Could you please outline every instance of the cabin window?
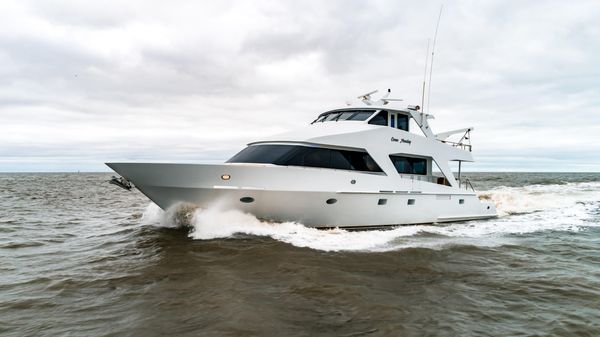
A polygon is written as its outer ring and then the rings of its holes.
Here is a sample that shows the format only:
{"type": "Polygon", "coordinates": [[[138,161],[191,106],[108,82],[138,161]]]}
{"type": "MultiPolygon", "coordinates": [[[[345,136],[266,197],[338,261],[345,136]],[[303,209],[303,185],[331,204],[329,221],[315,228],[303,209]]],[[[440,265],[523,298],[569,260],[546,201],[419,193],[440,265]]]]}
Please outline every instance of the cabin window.
{"type": "Polygon", "coordinates": [[[296,145],[275,145],[265,144],[263,145],[253,145],[246,148],[226,162],[231,163],[266,163],[287,166],[297,166],[327,168],[359,171],[383,173],[379,166],[367,152],[361,151],[340,150],[317,147],[302,146],[296,145]]]}
{"type": "Polygon", "coordinates": [[[330,153],[331,157],[330,158],[330,164],[332,168],[341,169],[347,169],[347,170],[351,169],[352,165],[348,158],[338,151],[335,151],[330,153]]]}
{"type": "Polygon", "coordinates": [[[393,128],[395,128],[396,115],[394,114],[390,114],[390,126],[393,128]]]}
{"type": "Polygon", "coordinates": [[[398,173],[403,174],[408,174],[427,175],[427,159],[423,158],[404,157],[402,156],[390,155],[391,160],[398,173]]]}
{"type": "Polygon", "coordinates": [[[388,112],[384,110],[382,110],[373,117],[369,122],[369,124],[375,125],[388,126],[388,112]]]}
{"type": "Polygon", "coordinates": [[[407,115],[399,114],[397,116],[397,128],[405,131],[409,131],[409,119],[407,115]]]}
{"type": "Polygon", "coordinates": [[[329,150],[325,149],[312,149],[308,151],[302,151],[301,155],[291,160],[294,163],[287,165],[293,165],[313,167],[324,167],[330,163],[331,157],[329,150]]]}
{"type": "Polygon", "coordinates": [[[286,158],[282,158],[275,163],[279,165],[303,166],[338,169],[374,172],[383,172],[380,168],[368,153],[356,151],[338,150],[322,148],[312,147],[296,146],[295,150],[290,152],[286,158]]]}
{"type": "Polygon", "coordinates": [[[246,148],[227,161],[229,162],[250,163],[273,163],[287,153],[292,150],[294,146],[288,145],[261,145],[259,146],[250,146],[246,148]]]}

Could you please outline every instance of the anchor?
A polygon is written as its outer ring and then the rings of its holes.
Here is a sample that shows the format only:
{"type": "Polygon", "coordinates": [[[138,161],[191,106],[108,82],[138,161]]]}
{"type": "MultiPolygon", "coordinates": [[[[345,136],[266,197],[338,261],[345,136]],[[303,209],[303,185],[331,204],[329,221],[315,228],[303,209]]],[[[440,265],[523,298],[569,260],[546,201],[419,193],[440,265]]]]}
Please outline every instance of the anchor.
{"type": "Polygon", "coordinates": [[[112,176],[112,177],[108,182],[126,190],[129,191],[131,190],[133,186],[132,185],[130,181],[123,177],[118,177],[112,176]]]}

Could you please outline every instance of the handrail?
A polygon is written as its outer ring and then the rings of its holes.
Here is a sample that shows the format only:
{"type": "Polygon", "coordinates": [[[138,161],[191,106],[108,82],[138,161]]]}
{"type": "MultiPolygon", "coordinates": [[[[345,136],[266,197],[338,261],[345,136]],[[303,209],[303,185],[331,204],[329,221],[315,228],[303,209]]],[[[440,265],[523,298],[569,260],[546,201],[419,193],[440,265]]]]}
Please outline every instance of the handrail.
{"type": "MultiPolygon", "coordinates": [[[[472,129],[473,128],[468,128],[463,130],[465,131],[465,132],[458,142],[456,142],[445,140],[448,137],[444,138],[438,138],[439,141],[443,143],[448,144],[454,147],[467,151],[472,152],[471,137],[470,133],[472,129]]],[[[463,131],[461,130],[456,130],[459,131],[463,131]]]]}
{"type": "Polygon", "coordinates": [[[458,180],[459,184],[459,188],[463,186],[464,183],[464,188],[468,190],[470,188],[474,193],[475,191],[475,190],[471,182],[468,178],[465,177],[458,180]]]}
{"type": "Polygon", "coordinates": [[[460,142],[445,141],[441,140],[440,141],[440,142],[451,145],[451,146],[459,148],[466,151],[472,152],[472,146],[473,145],[460,142]]]}
{"type": "MultiPolygon", "coordinates": [[[[447,185],[447,181],[443,176],[429,175],[403,174],[399,174],[401,178],[408,179],[415,181],[423,181],[427,182],[440,184],[438,179],[443,178],[447,185]]],[[[471,189],[474,193],[475,191],[474,187],[469,179],[465,177],[459,178],[461,179],[455,178],[458,183],[459,188],[463,188],[467,190],[471,189]]]]}

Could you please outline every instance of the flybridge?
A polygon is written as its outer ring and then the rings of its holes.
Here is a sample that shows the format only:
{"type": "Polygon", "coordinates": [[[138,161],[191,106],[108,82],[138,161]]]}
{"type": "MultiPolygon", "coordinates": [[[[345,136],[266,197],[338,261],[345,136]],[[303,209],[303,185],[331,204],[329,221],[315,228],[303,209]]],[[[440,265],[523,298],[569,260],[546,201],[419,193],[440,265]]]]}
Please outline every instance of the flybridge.
{"type": "Polygon", "coordinates": [[[398,102],[402,102],[404,99],[389,97],[391,93],[391,89],[388,89],[386,94],[379,99],[374,101],[371,96],[379,91],[375,90],[363,95],[357,97],[362,103],[368,106],[378,106],[385,107],[385,109],[402,113],[411,117],[416,123],[427,138],[435,138],[435,136],[431,130],[427,120],[434,119],[434,116],[429,114],[424,113],[418,105],[409,105],[406,107],[400,107],[398,102]]]}
{"type": "Polygon", "coordinates": [[[358,96],[359,103],[355,104],[348,102],[346,107],[332,110],[321,113],[311,124],[326,122],[334,122],[347,121],[362,122],[374,125],[387,126],[405,131],[409,131],[409,117],[413,120],[427,138],[433,139],[460,149],[471,152],[472,148],[470,140],[470,133],[473,129],[473,127],[466,128],[435,134],[434,135],[427,120],[434,119],[434,115],[421,111],[421,106],[415,105],[402,106],[398,103],[403,101],[403,99],[390,97],[391,91],[389,88],[387,92],[383,97],[377,99],[373,99],[372,95],[377,94],[377,90],[358,96]],[[448,140],[454,134],[462,134],[459,140],[455,141],[448,140]]]}

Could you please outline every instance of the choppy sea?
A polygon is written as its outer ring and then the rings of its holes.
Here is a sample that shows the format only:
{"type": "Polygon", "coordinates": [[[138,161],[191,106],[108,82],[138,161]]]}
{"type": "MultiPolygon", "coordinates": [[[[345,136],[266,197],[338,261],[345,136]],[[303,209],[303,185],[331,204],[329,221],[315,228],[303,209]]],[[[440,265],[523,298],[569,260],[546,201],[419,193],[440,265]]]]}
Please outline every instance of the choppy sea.
{"type": "Polygon", "coordinates": [[[110,174],[0,174],[0,336],[144,336],[171,335],[190,336],[600,336],[600,173],[471,173],[467,175],[481,194],[495,202],[501,217],[491,220],[435,225],[404,226],[389,230],[356,232],[308,229],[297,223],[263,223],[249,214],[213,209],[163,212],[137,191],[127,192],[107,183],[110,174]]]}

